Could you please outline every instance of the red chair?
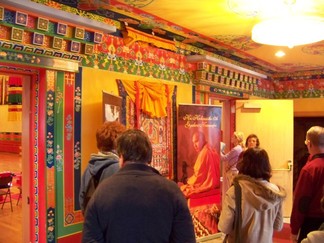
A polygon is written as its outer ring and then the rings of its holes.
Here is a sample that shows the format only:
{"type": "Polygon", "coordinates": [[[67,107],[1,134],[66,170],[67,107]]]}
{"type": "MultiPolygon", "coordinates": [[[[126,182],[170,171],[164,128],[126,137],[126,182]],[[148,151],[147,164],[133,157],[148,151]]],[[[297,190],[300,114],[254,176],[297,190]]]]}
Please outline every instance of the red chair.
{"type": "Polygon", "coordinates": [[[11,211],[13,211],[11,195],[11,191],[10,191],[12,184],[12,182],[14,174],[10,172],[2,172],[4,173],[0,173],[0,195],[2,196],[6,195],[5,196],[3,200],[2,207],[1,209],[3,209],[4,205],[7,201],[8,194],[10,200],[9,200],[11,207],[11,211]]]}

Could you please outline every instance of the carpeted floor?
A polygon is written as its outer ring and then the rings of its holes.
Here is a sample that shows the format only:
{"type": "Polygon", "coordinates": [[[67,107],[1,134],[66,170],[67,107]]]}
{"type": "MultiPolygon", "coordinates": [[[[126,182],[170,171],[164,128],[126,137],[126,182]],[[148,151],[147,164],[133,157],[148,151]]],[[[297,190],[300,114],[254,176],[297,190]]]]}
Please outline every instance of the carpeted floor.
{"type": "Polygon", "coordinates": [[[274,234],[273,239],[273,243],[291,243],[290,236],[290,224],[286,223],[285,222],[283,229],[279,232],[275,231],[274,234]]]}

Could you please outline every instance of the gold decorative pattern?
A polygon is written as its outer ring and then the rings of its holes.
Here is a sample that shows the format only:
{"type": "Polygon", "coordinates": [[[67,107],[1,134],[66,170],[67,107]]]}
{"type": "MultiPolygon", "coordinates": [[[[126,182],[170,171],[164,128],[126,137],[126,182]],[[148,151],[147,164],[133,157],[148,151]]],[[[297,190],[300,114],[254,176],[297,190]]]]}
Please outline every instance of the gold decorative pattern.
{"type": "Polygon", "coordinates": [[[48,31],[49,20],[47,19],[43,19],[45,18],[38,17],[37,22],[37,29],[41,30],[48,31]]]}
{"type": "Polygon", "coordinates": [[[85,49],[84,54],[88,55],[92,55],[94,51],[94,45],[89,44],[85,44],[85,49]]]}
{"type": "Polygon", "coordinates": [[[85,31],[83,28],[80,28],[76,27],[75,29],[75,33],[74,37],[77,39],[84,39],[85,31]]]}
{"type": "Polygon", "coordinates": [[[21,42],[23,40],[23,36],[24,32],[22,29],[16,28],[13,27],[11,31],[11,40],[17,41],[21,42]]]}
{"type": "Polygon", "coordinates": [[[157,47],[166,49],[174,51],[176,51],[176,49],[174,41],[172,41],[166,40],[154,35],[150,34],[143,33],[133,28],[126,26],[126,31],[123,31],[123,37],[125,45],[129,47],[130,46],[134,43],[137,42],[145,43],[153,45],[157,47]]]}
{"type": "Polygon", "coordinates": [[[4,8],[2,7],[0,7],[0,20],[3,20],[4,18],[4,8]]]}
{"type": "Polygon", "coordinates": [[[55,37],[53,39],[52,48],[57,49],[62,49],[63,43],[63,38],[55,37]]]}

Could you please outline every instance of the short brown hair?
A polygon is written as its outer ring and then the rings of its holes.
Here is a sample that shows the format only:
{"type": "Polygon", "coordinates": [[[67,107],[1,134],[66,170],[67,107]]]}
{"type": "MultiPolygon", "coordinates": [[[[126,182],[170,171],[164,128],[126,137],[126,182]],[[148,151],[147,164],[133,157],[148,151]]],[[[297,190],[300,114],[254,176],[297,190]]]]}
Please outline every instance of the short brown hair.
{"type": "Polygon", "coordinates": [[[115,121],[106,121],[96,132],[97,148],[102,152],[106,152],[111,151],[116,149],[116,138],[122,133],[126,130],[125,126],[119,122],[115,121]]]}
{"type": "Polygon", "coordinates": [[[258,148],[249,148],[244,152],[242,160],[241,159],[240,164],[239,173],[242,174],[247,175],[256,179],[261,178],[265,180],[269,181],[271,177],[271,166],[269,160],[268,154],[267,153],[264,149],[258,148]]]}
{"type": "Polygon", "coordinates": [[[250,134],[246,139],[245,146],[248,147],[248,140],[251,138],[255,138],[256,140],[256,147],[259,147],[260,146],[260,142],[258,137],[256,137],[258,136],[254,134],[250,134]]]}
{"type": "Polygon", "coordinates": [[[150,164],[152,159],[152,145],[149,138],[146,133],[138,129],[130,129],[126,131],[123,134],[117,138],[117,152],[119,156],[123,156],[124,162],[129,162],[146,163],[150,164]]]}

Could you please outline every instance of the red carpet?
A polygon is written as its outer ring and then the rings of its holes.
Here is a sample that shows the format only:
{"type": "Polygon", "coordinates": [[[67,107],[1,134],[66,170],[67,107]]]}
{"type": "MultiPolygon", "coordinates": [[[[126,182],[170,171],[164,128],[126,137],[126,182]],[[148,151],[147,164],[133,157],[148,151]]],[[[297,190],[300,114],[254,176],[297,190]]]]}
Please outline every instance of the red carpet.
{"type": "Polygon", "coordinates": [[[290,224],[285,223],[282,230],[280,232],[276,231],[274,231],[273,242],[274,243],[291,243],[290,236],[290,224]]]}

